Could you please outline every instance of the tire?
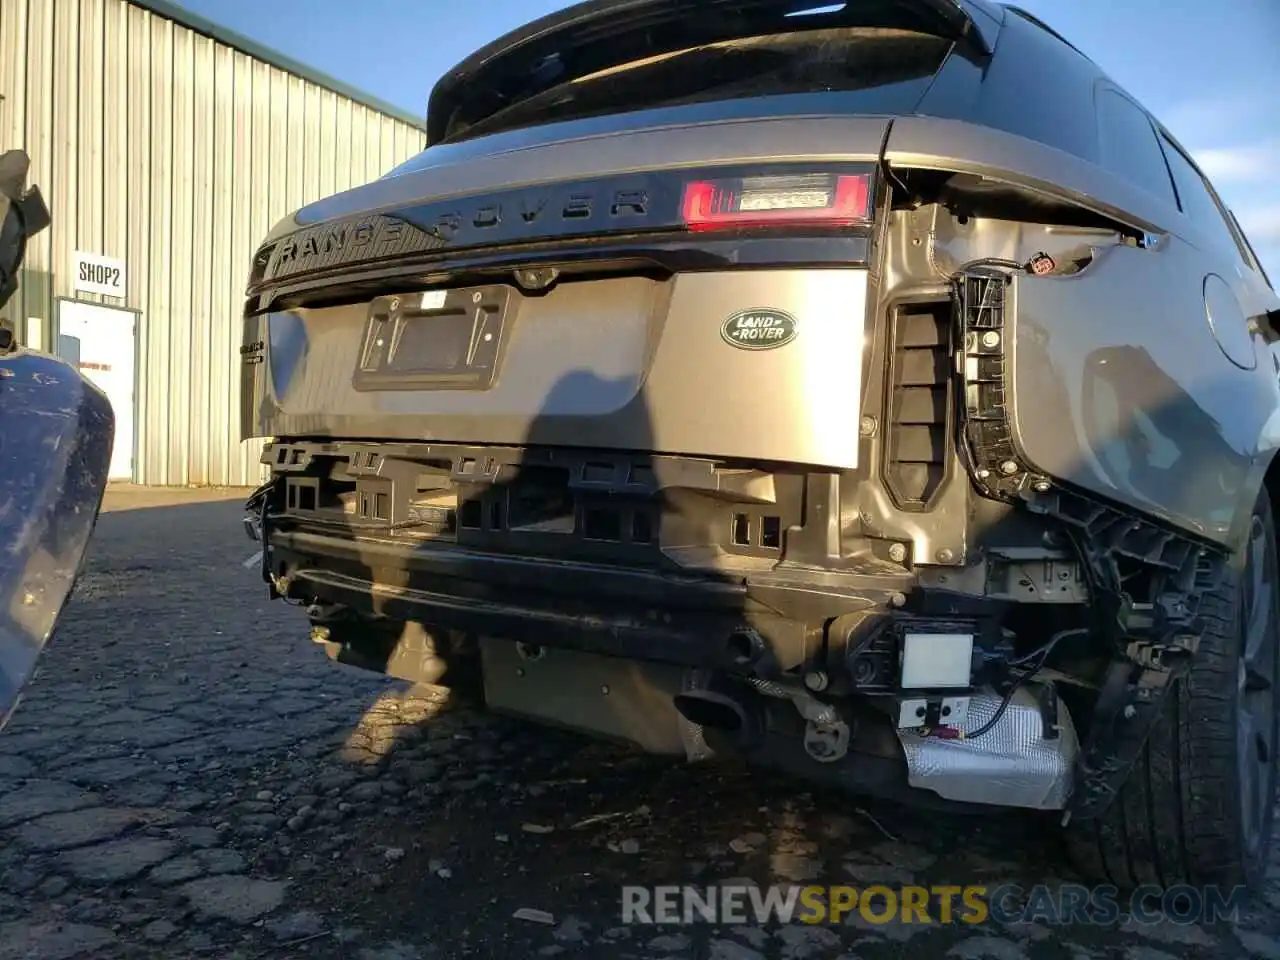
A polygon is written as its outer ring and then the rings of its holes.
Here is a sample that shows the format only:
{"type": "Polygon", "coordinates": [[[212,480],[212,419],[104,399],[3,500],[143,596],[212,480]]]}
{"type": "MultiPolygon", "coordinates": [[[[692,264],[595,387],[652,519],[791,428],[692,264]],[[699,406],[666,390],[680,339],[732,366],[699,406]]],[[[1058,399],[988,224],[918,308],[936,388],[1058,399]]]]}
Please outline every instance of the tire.
{"type": "Polygon", "coordinates": [[[1167,888],[1181,884],[1259,887],[1268,864],[1276,787],[1275,751],[1279,724],[1274,694],[1278,683],[1280,612],[1276,528],[1265,488],[1254,508],[1246,544],[1233,559],[1220,589],[1203,597],[1202,609],[1207,624],[1190,671],[1170,694],[1127,781],[1109,809],[1095,821],[1067,825],[1065,838],[1072,863],[1092,882],[1113,885],[1128,892],[1145,883],[1167,888]],[[1256,724],[1246,737],[1242,717],[1256,724]]]}

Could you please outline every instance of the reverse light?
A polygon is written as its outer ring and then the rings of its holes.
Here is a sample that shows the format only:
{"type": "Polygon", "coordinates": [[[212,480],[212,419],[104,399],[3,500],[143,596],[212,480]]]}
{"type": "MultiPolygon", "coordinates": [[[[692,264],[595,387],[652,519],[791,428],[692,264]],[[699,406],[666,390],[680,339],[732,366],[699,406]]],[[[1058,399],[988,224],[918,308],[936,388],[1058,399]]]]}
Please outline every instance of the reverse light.
{"type": "Polygon", "coordinates": [[[870,222],[870,175],[807,174],[723,179],[690,182],[685,186],[681,213],[688,228],[695,231],[734,228],[800,225],[830,227],[861,225],[870,222]]]}

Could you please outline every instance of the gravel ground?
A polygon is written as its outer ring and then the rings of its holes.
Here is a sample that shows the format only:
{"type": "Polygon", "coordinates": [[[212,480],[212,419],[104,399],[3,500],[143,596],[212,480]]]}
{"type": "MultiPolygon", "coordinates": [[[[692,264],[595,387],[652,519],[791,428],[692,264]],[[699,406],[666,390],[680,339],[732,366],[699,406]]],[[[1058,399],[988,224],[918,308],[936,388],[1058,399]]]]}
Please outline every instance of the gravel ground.
{"type": "Polygon", "coordinates": [[[797,883],[1050,884],[1071,879],[1052,865],[1051,842],[1032,820],[1006,814],[949,819],[803,788],[773,776],[671,763],[479,713],[442,695],[333,665],[308,640],[300,610],[269,601],[256,572],[241,565],[253,548],[238,526],[241,491],[111,491],[82,581],[35,683],[0,742],[0,958],[300,957],[405,960],[454,957],[819,958],[946,956],[967,960],[1280,956],[1280,876],[1237,923],[1208,929],[1171,923],[1097,926],[872,924],[860,918],[835,927],[621,926],[621,884],[797,883]]]}

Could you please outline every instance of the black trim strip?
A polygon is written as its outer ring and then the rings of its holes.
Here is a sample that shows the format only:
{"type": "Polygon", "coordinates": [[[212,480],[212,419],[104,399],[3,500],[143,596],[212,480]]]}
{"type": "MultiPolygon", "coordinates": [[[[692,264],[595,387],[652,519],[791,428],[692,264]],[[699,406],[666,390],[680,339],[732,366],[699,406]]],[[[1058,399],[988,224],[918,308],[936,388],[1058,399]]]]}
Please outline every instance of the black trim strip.
{"type": "MultiPolygon", "coordinates": [[[[568,181],[447,199],[309,225],[263,245],[255,255],[247,293],[262,294],[267,288],[311,277],[332,277],[355,268],[386,264],[443,262],[462,253],[533,248],[555,242],[558,250],[565,244],[618,243],[627,237],[634,248],[679,238],[687,242],[705,241],[708,234],[690,235],[680,207],[686,182],[701,179],[734,179],[819,173],[870,178],[873,197],[877,170],[872,163],[735,164],[568,181]]],[[[870,223],[866,227],[844,228],[799,225],[786,231],[786,235],[844,237],[870,233],[870,223]]],[[[737,231],[709,235],[718,238],[778,235],[777,230],[737,231]]]]}

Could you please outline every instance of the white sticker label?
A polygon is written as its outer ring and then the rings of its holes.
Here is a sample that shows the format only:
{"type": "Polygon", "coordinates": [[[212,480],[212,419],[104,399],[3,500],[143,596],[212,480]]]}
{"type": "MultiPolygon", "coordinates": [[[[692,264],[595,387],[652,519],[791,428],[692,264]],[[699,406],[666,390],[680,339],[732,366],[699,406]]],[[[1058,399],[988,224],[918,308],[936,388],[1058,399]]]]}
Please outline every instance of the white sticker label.
{"type": "Polygon", "coordinates": [[[75,291],[96,293],[121,298],[126,298],[126,265],[124,260],[101,256],[81,251],[75,251],[73,257],[73,286],[75,291]]]}
{"type": "Polygon", "coordinates": [[[426,310],[438,309],[444,307],[447,295],[447,291],[443,290],[435,290],[422,293],[421,309],[426,310]]]}

